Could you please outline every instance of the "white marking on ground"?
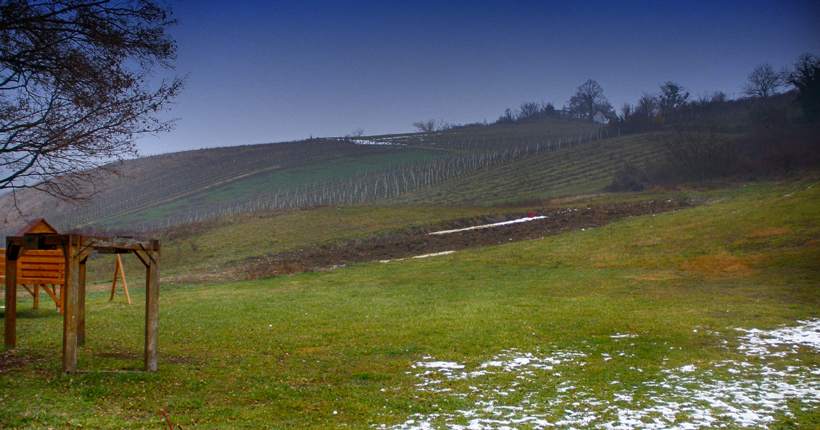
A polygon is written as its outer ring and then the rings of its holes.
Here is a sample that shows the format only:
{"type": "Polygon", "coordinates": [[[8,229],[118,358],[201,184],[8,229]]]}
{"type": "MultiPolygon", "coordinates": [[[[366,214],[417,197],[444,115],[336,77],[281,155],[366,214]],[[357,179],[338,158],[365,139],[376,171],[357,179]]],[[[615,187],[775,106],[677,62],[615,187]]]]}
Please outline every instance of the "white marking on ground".
{"type": "Polygon", "coordinates": [[[526,222],[547,218],[546,216],[537,216],[533,217],[529,217],[512,220],[490,224],[469,227],[458,229],[448,230],[429,233],[429,235],[437,235],[446,234],[465,231],[479,229],[484,229],[494,227],[526,222]]]}
{"type": "MultiPolygon", "coordinates": [[[[450,251],[446,251],[440,252],[421,255],[411,257],[418,259],[431,257],[447,255],[455,253],[457,251],[451,250],[450,251]]],[[[402,257],[401,259],[389,260],[378,260],[382,263],[389,263],[395,261],[400,261],[404,260],[402,257]]]]}
{"type": "MultiPolygon", "coordinates": [[[[619,380],[608,381],[613,391],[592,393],[565,377],[566,370],[578,371],[592,355],[576,351],[553,351],[548,354],[507,351],[480,365],[471,371],[466,364],[436,361],[429,357],[413,366],[415,375],[421,380],[416,389],[466,399],[474,399],[472,408],[427,414],[413,414],[403,424],[373,426],[380,429],[421,430],[437,428],[460,430],[509,429],[524,427],[533,429],[562,428],[622,430],[629,429],[696,429],[718,427],[745,427],[768,428],[780,417],[794,418],[790,406],[808,411],[820,408],[820,369],[807,366],[787,366],[778,369],[767,358],[793,354],[802,346],[820,351],[820,319],[810,321],[800,321],[798,326],[769,331],[737,329],[747,334],[740,338],[739,352],[749,357],[750,361],[727,360],[711,363],[701,362],[661,371],[655,379],[648,379],[636,386],[627,386],[619,380]],[[470,380],[469,389],[455,388],[457,380],[470,380]]],[[[615,359],[609,354],[600,354],[605,362],[615,359]]],[[[613,340],[636,336],[615,334],[613,340]]],[[[644,372],[631,366],[630,371],[644,372]]]]}
{"type": "Polygon", "coordinates": [[[450,250],[452,251],[446,251],[421,255],[412,257],[417,259],[424,258],[447,255],[455,253],[457,251],[450,250]]]}

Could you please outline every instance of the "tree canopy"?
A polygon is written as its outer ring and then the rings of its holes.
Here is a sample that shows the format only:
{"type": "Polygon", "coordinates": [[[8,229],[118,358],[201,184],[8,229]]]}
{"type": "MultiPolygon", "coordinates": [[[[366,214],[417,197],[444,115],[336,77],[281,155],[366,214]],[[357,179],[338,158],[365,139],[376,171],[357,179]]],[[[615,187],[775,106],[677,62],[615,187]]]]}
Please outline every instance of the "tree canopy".
{"type": "Polygon", "coordinates": [[[29,1],[25,0],[0,1],[0,189],[36,188],[63,199],[75,199],[89,196],[89,184],[113,170],[111,161],[137,155],[135,140],[141,135],[171,130],[174,121],[160,119],[157,114],[167,109],[167,104],[181,89],[184,80],[177,77],[160,80],[153,75],[157,69],[171,69],[176,55],[176,44],[167,31],[174,24],[169,7],[147,0],[118,1],[96,0],[29,1]]]}
{"type": "Polygon", "coordinates": [[[603,94],[603,89],[595,80],[589,79],[577,88],[575,94],[569,99],[569,107],[570,111],[576,113],[578,116],[591,119],[599,109],[605,113],[612,111],[612,106],[603,94]]]}
{"type": "Polygon", "coordinates": [[[806,119],[812,121],[820,118],[820,58],[812,54],[802,54],[795,63],[792,71],[788,73],[787,79],[798,91],[797,103],[800,104],[806,119]]]}
{"type": "Polygon", "coordinates": [[[783,86],[784,80],[781,73],[776,72],[773,66],[769,63],[762,63],[755,67],[750,73],[747,78],[748,82],[742,86],[744,94],[752,97],[756,97],[765,99],[776,94],[779,88],[783,86]]]}
{"type": "Polygon", "coordinates": [[[668,81],[660,85],[660,93],[657,98],[657,104],[659,111],[662,116],[668,116],[676,110],[686,105],[688,101],[690,94],[683,86],[672,81],[668,81]]]}

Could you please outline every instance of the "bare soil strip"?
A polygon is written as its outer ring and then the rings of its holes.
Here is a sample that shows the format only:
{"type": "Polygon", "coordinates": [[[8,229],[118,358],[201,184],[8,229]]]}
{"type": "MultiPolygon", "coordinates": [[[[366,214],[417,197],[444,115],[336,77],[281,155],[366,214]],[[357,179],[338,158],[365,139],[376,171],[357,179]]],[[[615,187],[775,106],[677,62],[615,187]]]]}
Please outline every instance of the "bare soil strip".
{"type": "MultiPolygon", "coordinates": [[[[528,222],[512,223],[477,229],[467,229],[447,234],[431,235],[432,230],[428,228],[410,229],[373,238],[357,240],[314,248],[280,252],[246,260],[241,264],[245,279],[255,279],[296,272],[328,270],[350,264],[374,261],[394,260],[423,255],[481,247],[546,237],[567,232],[595,228],[620,219],[674,211],[690,207],[696,204],[682,198],[578,206],[573,208],[548,208],[538,212],[537,216],[542,217],[528,222]]],[[[455,225],[444,228],[462,228],[471,226],[455,225]]]]}

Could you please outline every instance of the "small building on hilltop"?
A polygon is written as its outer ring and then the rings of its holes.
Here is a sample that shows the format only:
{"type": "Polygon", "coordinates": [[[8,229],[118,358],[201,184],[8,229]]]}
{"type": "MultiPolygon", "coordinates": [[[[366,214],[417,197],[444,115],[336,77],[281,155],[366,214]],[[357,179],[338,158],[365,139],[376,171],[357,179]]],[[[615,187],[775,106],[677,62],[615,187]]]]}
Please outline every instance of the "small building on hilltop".
{"type": "Polygon", "coordinates": [[[592,117],[593,122],[599,124],[608,124],[610,121],[617,120],[617,115],[613,112],[606,113],[599,109],[592,117]]]}

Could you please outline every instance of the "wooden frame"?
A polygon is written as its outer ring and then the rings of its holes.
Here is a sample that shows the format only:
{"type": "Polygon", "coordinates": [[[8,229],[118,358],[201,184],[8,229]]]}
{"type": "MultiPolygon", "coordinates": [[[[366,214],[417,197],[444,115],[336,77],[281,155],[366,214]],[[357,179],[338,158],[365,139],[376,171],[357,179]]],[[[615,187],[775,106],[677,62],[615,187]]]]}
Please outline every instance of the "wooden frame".
{"type": "Polygon", "coordinates": [[[77,373],[77,347],[85,344],[85,308],[86,266],[88,257],[92,251],[97,250],[103,253],[134,253],[146,267],[146,296],[144,370],[151,372],[157,371],[158,353],[158,318],[160,243],[157,239],[147,241],[128,238],[117,238],[41,233],[27,233],[20,236],[11,236],[6,239],[6,261],[4,345],[6,349],[16,348],[16,325],[17,267],[19,257],[28,250],[60,249],[65,259],[65,281],[63,289],[63,333],[62,370],[67,373],[77,373]]]}
{"type": "Polygon", "coordinates": [[[110,297],[109,301],[113,301],[118,277],[121,278],[126,298],[129,305],[131,305],[131,301],[129,293],[126,279],[122,262],[120,254],[116,254],[116,261],[112,284],[111,289],[110,297]]]}

